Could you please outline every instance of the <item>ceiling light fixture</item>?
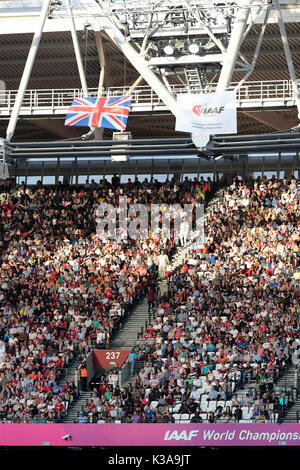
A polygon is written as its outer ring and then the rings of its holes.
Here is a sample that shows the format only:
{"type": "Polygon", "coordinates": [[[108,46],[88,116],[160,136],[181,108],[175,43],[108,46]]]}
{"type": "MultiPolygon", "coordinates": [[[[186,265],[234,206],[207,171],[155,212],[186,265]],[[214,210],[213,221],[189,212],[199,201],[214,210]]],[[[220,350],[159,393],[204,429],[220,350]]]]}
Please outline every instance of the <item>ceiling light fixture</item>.
{"type": "Polygon", "coordinates": [[[198,43],[194,42],[190,43],[189,42],[188,49],[188,50],[190,53],[195,55],[199,53],[200,47],[200,45],[198,43]]]}
{"type": "Polygon", "coordinates": [[[167,44],[163,49],[164,54],[169,55],[167,56],[171,56],[174,55],[175,51],[175,47],[170,44],[167,44]]]}

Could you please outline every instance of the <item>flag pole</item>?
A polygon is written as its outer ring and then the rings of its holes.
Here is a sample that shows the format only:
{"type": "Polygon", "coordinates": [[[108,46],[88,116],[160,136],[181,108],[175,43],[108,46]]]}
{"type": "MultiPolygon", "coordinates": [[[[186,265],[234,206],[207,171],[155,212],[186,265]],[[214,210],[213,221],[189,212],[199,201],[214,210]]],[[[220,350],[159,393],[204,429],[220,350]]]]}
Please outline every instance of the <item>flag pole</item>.
{"type": "Polygon", "coordinates": [[[101,31],[95,34],[98,53],[100,65],[100,73],[98,87],[98,96],[99,98],[102,94],[102,90],[104,85],[106,63],[105,58],[101,31]]]}
{"type": "MultiPolygon", "coordinates": [[[[100,67],[100,73],[98,85],[98,91],[97,95],[99,99],[102,95],[102,91],[104,86],[105,72],[105,68],[106,64],[104,51],[101,31],[100,31],[96,33],[95,34],[96,42],[99,59],[100,67]]],[[[103,140],[104,132],[104,128],[96,128],[95,131],[95,140],[103,140]]]]}

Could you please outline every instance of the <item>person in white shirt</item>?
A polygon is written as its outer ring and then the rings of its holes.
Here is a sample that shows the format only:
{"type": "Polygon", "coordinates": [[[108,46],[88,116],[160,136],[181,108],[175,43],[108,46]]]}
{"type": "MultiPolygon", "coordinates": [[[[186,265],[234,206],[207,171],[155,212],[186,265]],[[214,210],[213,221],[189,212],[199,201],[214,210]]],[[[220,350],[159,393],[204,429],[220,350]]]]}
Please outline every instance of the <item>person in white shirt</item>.
{"type": "Polygon", "coordinates": [[[158,257],[158,274],[160,279],[165,279],[166,273],[166,268],[167,264],[169,261],[168,256],[162,251],[161,251],[159,256],[158,257]]]}
{"type": "Polygon", "coordinates": [[[201,393],[200,389],[197,389],[194,385],[193,388],[190,394],[189,398],[191,399],[191,398],[197,401],[201,400],[200,399],[201,393]]]}
{"type": "Polygon", "coordinates": [[[182,220],[182,221],[180,225],[180,230],[179,235],[181,246],[185,246],[186,245],[189,232],[189,223],[186,221],[182,220]]]}

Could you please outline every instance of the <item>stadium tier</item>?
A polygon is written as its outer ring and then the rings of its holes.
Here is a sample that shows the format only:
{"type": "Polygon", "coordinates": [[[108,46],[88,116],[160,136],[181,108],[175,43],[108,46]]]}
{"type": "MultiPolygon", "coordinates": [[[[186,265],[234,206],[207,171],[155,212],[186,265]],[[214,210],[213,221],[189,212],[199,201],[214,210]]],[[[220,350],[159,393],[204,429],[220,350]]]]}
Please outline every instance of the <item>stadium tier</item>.
{"type": "MultiPolygon", "coordinates": [[[[56,446],[71,449],[94,448],[104,460],[103,448],[178,446],[297,446],[300,438],[300,212],[299,159],[300,137],[300,2],[291,0],[244,0],[240,1],[182,0],[1,0],[0,9],[0,448],[19,446],[56,446]]],[[[178,451],[179,460],[150,460],[154,463],[189,464],[178,451]]],[[[117,452],[109,464],[121,464],[117,452]]]]}
{"type": "MultiPolygon", "coordinates": [[[[235,180],[218,195],[212,196],[219,187],[210,182],[186,180],[182,183],[130,182],[121,186],[117,177],[112,184],[100,185],[43,187],[40,183],[33,187],[17,186],[1,193],[1,337],[6,346],[6,358],[1,367],[1,422],[46,423],[67,419],[69,410],[76,410],[75,422],[224,422],[246,420],[265,422],[282,420],[295,398],[292,392],[275,386],[290,365],[299,347],[298,313],[299,308],[299,191],[296,180],[257,179],[246,182],[235,180]],[[125,195],[128,202],[167,204],[213,201],[213,208],[206,222],[203,244],[197,241],[190,246],[187,258],[177,268],[171,260],[177,248],[173,225],[168,239],[162,233],[149,231],[150,237],[144,240],[122,239],[118,228],[115,240],[101,240],[97,234],[97,206],[105,201],[118,207],[119,194],[125,195]],[[81,381],[65,381],[65,373],[78,358],[83,359],[91,348],[109,348],[115,335],[146,294],[151,322],[139,337],[134,349],[137,359],[127,384],[121,387],[117,369],[102,375],[100,382],[89,387],[92,377],[85,378],[86,366],[81,368],[81,381]],[[87,401],[83,406],[79,399],[82,393],[87,401]],[[167,288],[161,293],[162,282],[167,288]]],[[[179,245],[187,243],[180,235],[179,245]]]]}

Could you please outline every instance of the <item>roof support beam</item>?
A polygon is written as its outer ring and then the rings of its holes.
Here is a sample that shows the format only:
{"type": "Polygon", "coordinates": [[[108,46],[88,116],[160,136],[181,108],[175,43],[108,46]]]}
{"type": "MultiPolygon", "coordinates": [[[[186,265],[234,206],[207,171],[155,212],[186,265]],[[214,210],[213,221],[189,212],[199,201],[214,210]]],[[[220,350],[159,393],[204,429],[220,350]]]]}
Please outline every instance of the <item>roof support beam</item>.
{"type": "Polygon", "coordinates": [[[300,119],[300,90],[294,68],[293,61],[289,45],[286,31],[279,2],[278,0],[273,0],[273,4],[275,12],[276,17],[279,25],[282,41],[286,57],[286,59],[291,79],[293,85],[293,89],[297,106],[298,112],[298,119],[300,119]]]}
{"type": "Polygon", "coordinates": [[[137,51],[129,41],[121,32],[112,18],[103,15],[98,18],[99,26],[104,29],[104,30],[111,39],[113,43],[119,47],[127,59],[136,69],[145,80],[157,94],[171,112],[176,116],[176,98],[170,93],[162,82],[150,68],[146,60],[142,57],[141,57],[137,51]]]}
{"type": "Polygon", "coordinates": [[[250,9],[250,0],[246,0],[245,6],[241,7],[237,14],[233,27],[229,43],[224,59],[221,72],[219,78],[216,92],[223,92],[229,87],[236,62],[242,41],[244,32],[246,27],[249,15],[250,9]]]}
{"type": "Polygon", "coordinates": [[[253,71],[255,67],[255,66],[259,53],[263,39],[270,13],[271,6],[269,6],[266,11],[265,17],[264,18],[264,22],[261,28],[261,30],[259,36],[254,54],[249,70],[244,76],[237,86],[234,88],[236,89],[240,88],[243,83],[247,80],[253,71]]]}
{"type": "MultiPolygon", "coordinates": [[[[32,75],[30,78],[30,84],[36,82],[50,81],[57,82],[67,80],[73,80],[78,83],[78,74],[71,74],[61,75],[57,74],[51,75],[42,74],[44,75],[36,76],[32,75]]],[[[287,74],[287,80],[288,78],[288,72],[286,67],[281,67],[276,69],[269,67],[256,67],[252,74],[262,74],[272,72],[272,74],[281,73],[287,74]]],[[[9,84],[8,89],[17,89],[15,88],[11,88],[14,84],[19,85],[20,79],[15,76],[9,76],[7,77],[2,74],[1,78],[8,84],[9,84]]],[[[93,73],[89,75],[89,80],[99,80],[99,73],[93,73]]],[[[300,67],[296,67],[295,70],[296,72],[300,72],[300,67]]],[[[130,77],[134,80],[136,78],[136,74],[130,77]]],[[[42,86],[34,87],[31,86],[31,88],[43,88],[42,86]]],[[[129,79],[129,70],[127,70],[127,76],[129,79]]],[[[73,86],[78,88],[78,84],[73,86]]],[[[61,88],[65,88],[65,86],[61,86],[61,88]]],[[[234,73],[238,73],[236,70],[234,73]]]]}
{"type": "Polygon", "coordinates": [[[247,112],[243,111],[243,114],[246,116],[272,128],[276,131],[287,131],[293,127],[297,125],[297,118],[286,119],[276,112],[267,111],[251,112],[247,112]]]}
{"type": "Polygon", "coordinates": [[[16,98],[15,102],[7,129],[6,136],[7,141],[10,142],[14,134],[15,129],[26,89],[27,87],[31,72],[35,59],[42,34],[47,15],[51,2],[51,0],[44,0],[40,14],[36,31],[35,31],[32,42],[23,73],[16,98]]]}
{"type": "Polygon", "coordinates": [[[104,51],[102,34],[100,30],[99,32],[95,32],[98,54],[100,69],[100,73],[98,87],[98,96],[101,96],[105,81],[106,65],[105,55],[104,51]]]}
{"type": "Polygon", "coordinates": [[[69,20],[71,33],[74,49],[76,60],[77,65],[80,78],[81,86],[86,97],[87,95],[88,97],[88,88],[84,69],[81,55],[79,43],[78,39],[71,7],[70,2],[70,0],[65,0],[66,4],[67,11],[69,16],[69,20]]]}

